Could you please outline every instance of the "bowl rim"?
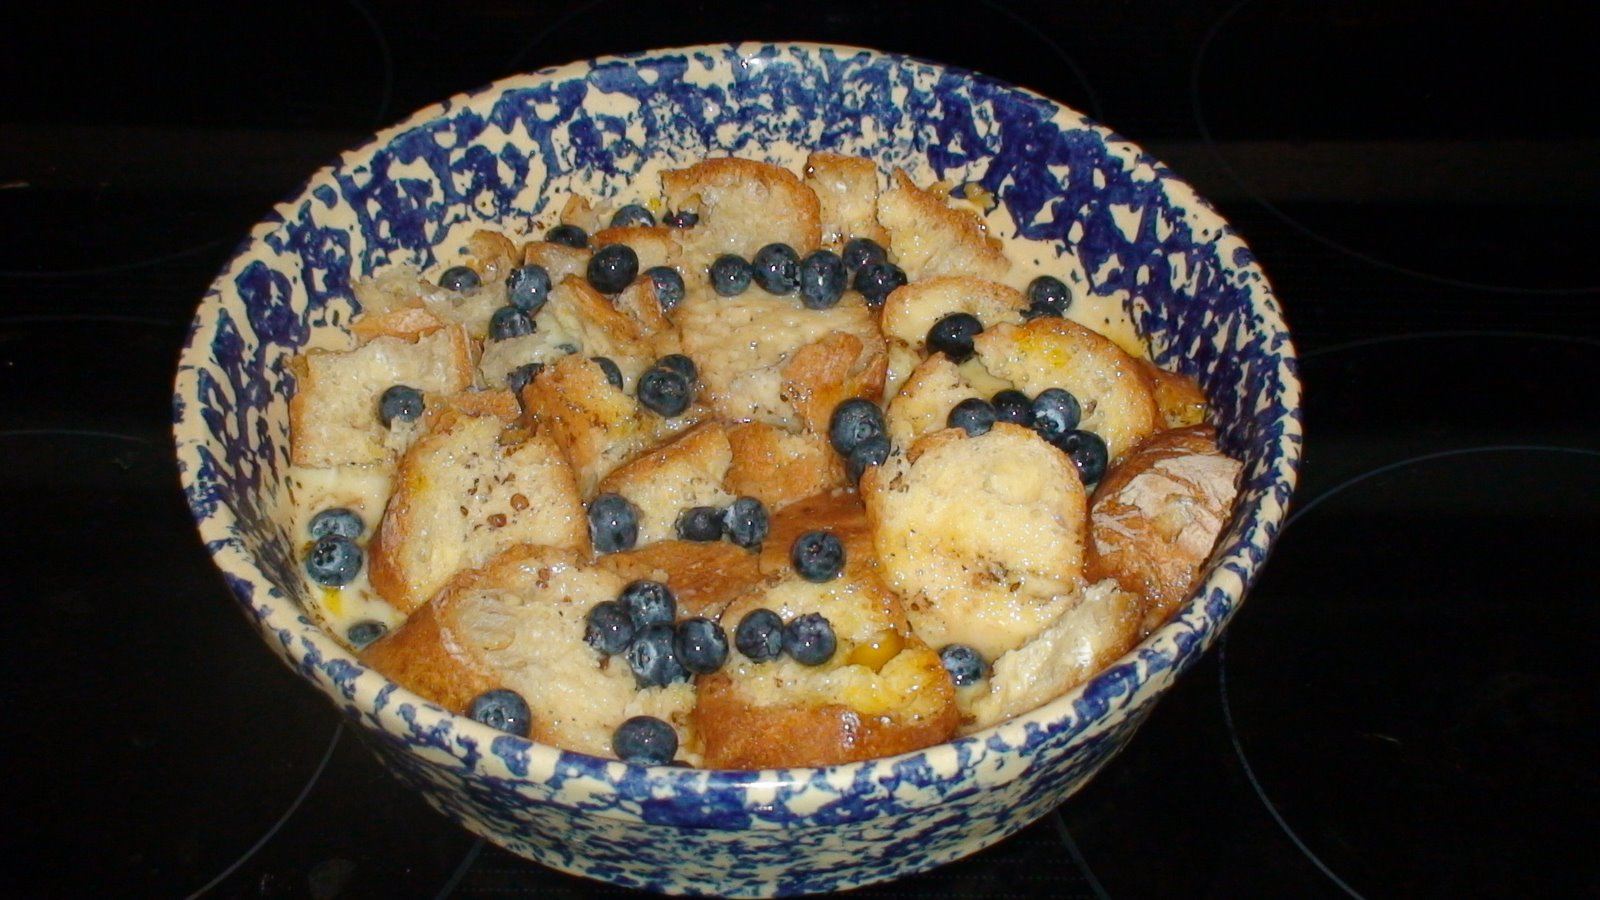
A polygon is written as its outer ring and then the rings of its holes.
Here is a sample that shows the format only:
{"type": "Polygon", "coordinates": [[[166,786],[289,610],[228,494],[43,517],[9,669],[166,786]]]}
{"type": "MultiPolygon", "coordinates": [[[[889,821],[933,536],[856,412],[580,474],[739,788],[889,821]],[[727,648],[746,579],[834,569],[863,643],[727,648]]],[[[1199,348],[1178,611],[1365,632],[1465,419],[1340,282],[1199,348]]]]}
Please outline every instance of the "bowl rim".
{"type": "MultiPolygon", "coordinates": [[[[1081,739],[1107,718],[1111,706],[1086,703],[1084,697],[1132,663],[1144,667],[1120,705],[1127,707],[1162,689],[1198,659],[1201,652],[1181,652],[1185,642],[1207,646],[1233,616],[1267,557],[1239,552],[1253,545],[1269,548],[1284,518],[1299,472],[1301,389],[1293,340],[1269,282],[1236,230],[1181,177],[1163,178],[1163,192],[1171,203],[1194,216],[1190,228],[1215,227],[1218,258],[1228,269],[1250,272],[1250,306],[1265,331],[1278,339],[1272,388],[1284,398],[1275,438],[1264,446],[1259,461],[1275,474],[1258,504],[1236,507],[1224,536],[1234,535],[1213,557],[1205,578],[1170,620],[1084,682],[1030,712],[971,734],[902,754],[828,766],[746,770],[648,766],[567,750],[501,732],[463,715],[454,714],[367,667],[317,625],[276,586],[233,530],[240,520],[229,502],[206,503],[192,480],[207,451],[219,450],[200,420],[192,375],[210,364],[212,348],[200,341],[232,286],[228,278],[259,242],[284,226],[293,207],[341,169],[368,158],[401,134],[509,90],[581,76],[603,66],[629,66],[670,55],[737,53],[744,65],[753,65],[778,52],[859,57],[922,67],[1025,95],[1097,133],[1106,144],[1121,143],[1162,170],[1167,168],[1140,146],[1070,106],[1031,89],[961,67],[906,54],[847,44],[795,41],[754,41],[687,45],[597,56],[509,75],[419,109],[344,151],[303,180],[242,237],[202,296],[188,330],[174,386],[174,433],[181,485],[203,543],[237,601],[269,644],[286,662],[331,699],[348,718],[359,709],[363,727],[391,732],[397,710],[432,725],[447,724],[464,743],[518,757],[527,773],[498,776],[537,783],[554,771],[585,776],[616,787],[628,773],[645,770],[654,789],[694,795],[798,785],[816,780],[882,787],[906,777],[908,763],[918,759],[932,776],[972,768],[991,753],[1023,754],[1049,738],[1081,739]],[[349,684],[334,684],[315,668],[330,661],[349,676],[349,684]],[[1201,600],[1220,596],[1217,613],[1201,600]]],[[[479,771],[490,754],[454,754],[456,763],[479,771]]]]}

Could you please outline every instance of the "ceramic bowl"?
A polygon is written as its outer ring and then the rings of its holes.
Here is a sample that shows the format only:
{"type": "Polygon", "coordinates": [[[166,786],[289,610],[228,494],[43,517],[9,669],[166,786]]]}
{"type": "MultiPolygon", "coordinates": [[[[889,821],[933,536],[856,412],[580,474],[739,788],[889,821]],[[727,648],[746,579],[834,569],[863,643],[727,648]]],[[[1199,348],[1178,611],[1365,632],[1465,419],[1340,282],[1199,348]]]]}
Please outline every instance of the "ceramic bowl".
{"type": "Polygon", "coordinates": [[[908,875],[968,855],[1026,826],[1074,793],[1126,743],[1160,697],[1210,646],[1234,614],[1275,539],[1294,484],[1300,451],[1299,392],[1292,345],[1269,285],[1243,241],[1188,185],[1133,144],[1051,100],[973,73],[869,49],[801,44],[693,46],[583,62],[510,78],[422,111],[321,170],[253,229],[202,300],[177,375],[173,414],[182,482],[204,542],[268,646],[337,706],[393,772],[445,815],[497,844],[559,870],[620,884],[676,893],[782,895],[841,889],[908,875]],[[735,155],[797,166],[811,148],[869,156],[918,180],[977,184],[993,195],[1000,228],[1041,241],[1088,276],[1084,289],[1133,324],[1155,360],[1197,377],[1212,399],[1224,448],[1245,462],[1242,496],[1196,596],[1164,627],[1079,689],[1027,715],[975,735],[898,757],[817,769],[714,771],[638,766],[556,750],[451,714],[366,668],[306,616],[285,504],[291,357],[356,313],[350,284],[389,265],[449,260],[474,227],[554,219],[549,197],[571,191],[606,197],[643,175],[716,155],[735,155]]]}

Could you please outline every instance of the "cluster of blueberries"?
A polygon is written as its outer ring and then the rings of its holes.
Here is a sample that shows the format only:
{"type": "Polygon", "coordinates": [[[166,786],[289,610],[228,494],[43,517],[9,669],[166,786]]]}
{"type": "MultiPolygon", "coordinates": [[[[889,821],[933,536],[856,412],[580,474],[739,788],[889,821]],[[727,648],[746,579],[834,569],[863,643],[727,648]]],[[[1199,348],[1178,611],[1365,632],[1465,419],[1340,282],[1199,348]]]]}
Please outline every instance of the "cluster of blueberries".
{"type": "Polygon", "coordinates": [[[314,582],[327,587],[341,587],[351,582],[360,571],[364,560],[363,550],[356,542],[365,530],[364,522],[358,514],[346,508],[339,507],[323,510],[314,515],[307,526],[313,543],[305,561],[306,570],[314,582]]]}
{"type": "Polygon", "coordinates": [[[763,245],[749,261],[735,254],[722,254],[710,265],[709,276],[712,287],[720,296],[731,297],[743,294],[753,283],[770,294],[781,296],[798,295],[807,309],[826,309],[837,305],[847,287],[852,287],[864,297],[870,307],[879,307],[893,290],[908,283],[904,270],[888,261],[886,249],[871,239],[856,238],[847,242],[842,253],[820,248],[802,258],[792,246],[782,242],[763,245]]]}
{"type": "MultiPolygon", "coordinates": [[[[700,542],[716,541],[726,537],[730,542],[747,549],[760,548],[770,529],[770,519],[767,509],[758,498],[738,497],[725,508],[706,506],[689,508],[680,513],[674,525],[679,539],[700,542]]],[[[597,552],[610,553],[632,549],[637,544],[640,510],[630,501],[617,493],[601,493],[590,502],[587,514],[591,541],[597,552]]]]}

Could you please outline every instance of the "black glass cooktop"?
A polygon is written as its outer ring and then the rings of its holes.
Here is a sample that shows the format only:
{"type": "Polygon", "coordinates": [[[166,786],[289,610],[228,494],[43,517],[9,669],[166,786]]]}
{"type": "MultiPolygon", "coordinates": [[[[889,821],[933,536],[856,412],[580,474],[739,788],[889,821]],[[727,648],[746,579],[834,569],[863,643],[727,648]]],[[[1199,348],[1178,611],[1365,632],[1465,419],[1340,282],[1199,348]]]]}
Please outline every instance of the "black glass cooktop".
{"type": "Polygon", "coordinates": [[[858,892],[868,896],[1282,897],[1573,896],[1600,894],[1600,729],[1600,610],[1588,555],[1600,531],[1600,336],[1593,214],[1600,205],[1600,106],[1567,100],[1600,75],[1578,12],[1508,2],[1218,2],[1090,5],[1000,2],[679,3],[289,2],[263,4],[51,5],[11,24],[0,37],[0,224],[0,586],[10,611],[2,660],[11,848],[0,885],[7,896],[484,897],[628,893],[550,872],[479,841],[435,814],[382,770],[328,704],[276,662],[239,613],[199,543],[178,490],[168,428],[170,384],[190,315],[229,250],[272,203],[341,149],[416,108],[511,73],[612,51],[734,39],[809,39],[875,46],[976,69],[1042,91],[1109,123],[1185,173],[1244,232],[1279,292],[1303,354],[1308,444],[1301,492],[1275,557],[1223,643],[1162,702],[1131,746],[1074,799],[1005,843],[933,873],[858,892]]]}

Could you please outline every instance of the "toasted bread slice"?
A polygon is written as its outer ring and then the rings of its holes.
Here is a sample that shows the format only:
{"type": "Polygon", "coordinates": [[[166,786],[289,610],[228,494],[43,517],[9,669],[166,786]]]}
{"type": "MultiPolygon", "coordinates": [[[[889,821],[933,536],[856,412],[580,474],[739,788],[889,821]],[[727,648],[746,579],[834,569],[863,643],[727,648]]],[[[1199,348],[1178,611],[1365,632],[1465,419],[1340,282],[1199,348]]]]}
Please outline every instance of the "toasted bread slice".
{"type": "Polygon", "coordinates": [[[965,313],[975,316],[986,328],[1003,322],[1020,323],[1028,303],[1023,293],[1011,287],[966,275],[939,275],[912,282],[893,291],[886,300],[882,312],[882,328],[887,338],[900,341],[922,355],[927,355],[926,339],[933,326],[947,315],[965,313]]]}
{"type": "Polygon", "coordinates": [[[890,241],[888,233],[877,221],[877,200],[880,189],[880,174],[876,164],[870,159],[818,151],[809,155],[804,167],[804,182],[818,197],[820,208],[821,245],[837,252],[852,238],[869,239],[887,248],[890,241]]]}
{"type": "Polygon", "coordinates": [[[587,613],[596,603],[616,598],[626,582],[613,573],[586,565],[583,554],[568,550],[526,545],[510,548],[478,569],[462,573],[400,628],[368,647],[361,661],[455,713],[465,713],[476,695],[494,687],[514,690],[527,701],[533,716],[532,738],[565,749],[602,756],[614,756],[610,742],[617,726],[633,714],[653,714],[680,727],[680,744],[693,746],[687,724],[694,689],[685,683],[639,691],[629,667],[619,660],[603,658],[584,641],[587,613]]]}
{"type": "Polygon", "coordinates": [[[1003,281],[1011,265],[998,242],[990,239],[982,219],[972,212],[953,208],[944,197],[918,187],[902,170],[894,172],[892,189],[880,195],[878,203],[878,221],[889,231],[891,256],[912,282],[939,275],[966,275],[992,281],[1003,281]]]}
{"type": "Polygon", "coordinates": [[[395,491],[369,549],[369,575],[374,588],[395,607],[406,613],[422,605],[459,570],[478,566],[512,545],[527,543],[588,551],[587,519],[572,471],[556,444],[547,436],[508,432],[509,421],[496,414],[475,415],[447,408],[429,414],[425,432],[401,460],[395,476],[395,491]]]}
{"type": "Polygon", "coordinates": [[[592,251],[587,248],[576,248],[561,244],[541,240],[528,242],[522,246],[523,263],[542,266],[550,276],[552,285],[558,284],[568,277],[584,278],[592,251]]]}
{"type": "Polygon", "coordinates": [[[297,387],[289,405],[291,460],[296,465],[318,467],[389,462],[404,443],[379,420],[379,400],[384,391],[401,383],[430,395],[452,394],[472,385],[475,372],[472,343],[463,327],[441,328],[412,342],[397,337],[377,337],[357,349],[345,351],[310,351],[295,360],[297,387]]]}
{"type": "Polygon", "coordinates": [[[602,356],[615,361],[629,385],[657,358],[650,335],[641,323],[590,286],[585,278],[568,276],[552,287],[548,301],[535,320],[540,329],[550,328],[553,332],[567,336],[585,357],[602,356]]]}
{"type": "Polygon", "coordinates": [[[915,631],[933,647],[956,643],[971,645],[988,660],[1025,643],[1062,614],[1082,585],[1082,554],[1087,515],[1083,486],[1070,460],[1027,428],[1000,422],[985,435],[970,438],[961,429],[946,429],[924,436],[904,452],[896,448],[885,463],[864,473],[861,488],[884,581],[902,598],[915,631]]]}
{"type": "Polygon", "coordinates": [[[734,768],[828,765],[910,751],[949,739],[960,721],[952,685],[937,653],[910,632],[896,597],[883,586],[865,549],[870,545],[865,516],[854,492],[839,492],[794,504],[777,516],[761,555],[763,568],[775,579],[740,596],[723,612],[722,623],[732,633],[746,614],[758,608],[770,609],[787,622],[805,613],[821,613],[832,625],[838,644],[832,659],[818,666],[806,666],[785,655],[774,661],[752,662],[735,648],[722,671],[699,679],[694,717],[707,765],[734,768]],[[811,527],[832,529],[846,545],[845,571],[835,580],[818,585],[797,578],[787,557],[793,538],[811,527]]]}
{"type": "Polygon", "coordinates": [[[773,242],[787,243],[803,256],[817,248],[820,242],[820,205],[816,194],[793,173],[776,165],[738,158],[716,158],[703,161],[685,169],[662,172],[661,183],[668,206],[673,210],[697,212],[700,218],[693,228],[684,230],[678,238],[682,248],[681,260],[687,281],[703,279],[709,264],[719,255],[731,253],[749,260],[760,247],[773,242]]]}
{"type": "Polygon", "coordinates": [[[860,397],[876,401],[881,396],[887,367],[887,358],[882,340],[875,334],[867,334],[870,345],[855,333],[835,331],[794,351],[782,368],[782,393],[798,415],[800,426],[814,434],[827,435],[833,410],[844,400],[860,397]]]}
{"type": "Polygon", "coordinates": [[[628,581],[649,580],[666,584],[676,596],[679,618],[698,616],[716,619],[733,599],[763,580],[757,554],[724,540],[711,542],[691,542],[676,540],[663,540],[632,550],[606,554],[598,558],[596,565],[620,576],[628,581]]]}
{"type": "Polygon", "coordinates": [[[941,353],[929,357],[914,369],[885,409],[885,424],[892,445],[908,448],[924,435],[946,428],[950,411],[957,403],[980,394],[961,369],[941,353]]]}
{"type": "Polygon", "coordinates": [[[957,692],[965,718],[962,730],[970,733],[1035,709],[1088,679],[1135,645],[1139,639],[1139,599],[1108,580],[1089,585],[1062,616],[1025,644],[994,659],[989,676],[977,686],[957,692]]]}
{"type": "Polygon", "coordinates": [[[796,501],[833,488],[846,486],[844,466],[823,434],[808,431],[794,432],[762,422],[751,422],[728,429],[728,437],[732,453],[732,461],[724,483],[728,491],[737,496],[749,496],[760,500],[772,513],[796,501]]]}
{"type": "Polygon", "coordinates": [[[585,500],[593,498],[599,481],[627,460],[668,435],[692,426],[700,418],[700,410],[668,421],[641,407],[632,395],[609,384],[602,370],[588,358],[574,354],[557,359],[522,390],[522,400],[530,420],[541,433],[549,435],[560,447],[576,473],[581,494],[585,500]]]}
{"type": "Polygon", "coordinates": [[[1140,597],[1145,634],[1161,625],[1193,591],[1202,567],[1229,517],[1243,465],[1218,450],[1214,428],[1201,425],[1159,432],[1112,469],[1097,488],[1091,504],[1091,538],[1087,547],[1086,567],[1090,579],[1110,578],[1140,597]]]}
{"type": "Polygon", "coordinates": [[[1205,423],[1208,406],[1204,392],[1193,378],[1176,372],[1170,372],[1141,357],[1135,357],[1149,377],[1162,428],[1177,429],[1205,423]]]}
{"type": "Polygon", "coordinates": [[[596,493],[617,493],[628,499],[639,511],[638,544],[643,545],[675,537],[675,521],[684,510],[699,506],[725,507],[736,498],[724,488],[724,480],[731,464],[732,454],[726,431],[718,422],[706,422],[691,429],[667,443],[647,450],[614,470],[599,482],[596,493]]]}
{"type": "Polygon", "coordinates": [[[638,258],[638,269],[641,274],[650,268],[676,262],[681,254],[681,246],[674,236],[674,229],[663,226],[642,227],[632,226],[628,227],[609,227],[596,232],[591,237],[591,245],[597,249],[614,244],[626,244],[634,250],[638,258]]]}
{"type": "Polygon", "coordinates": [[[974,339],[977,358],[985,369],[1033,397],[1047,388],[1062,388],[1072,393],[1082,407],[1081,428],[1094,432],[1106,442],[1113,465],[1157,429],[1157,410],[1146,368],[1109,339],[1069,319],[1042,316],[1021,326],[1003,324],[986,330],[974,339]]]}
{"type": "Polygon", "coordinates": [[[795,297],[775,297],[755,290],[733,298],[719,298],[702,285],[690,288],[674,319],[682,331],[684,352],[696,362],[702,386],[701,398],[729,423],[759,421],[798,431],[805,423],[786,392],[786,379],[809,396],[826,396],[828,386],[818,380],[843,372],[845,378],[856,379],[864,391],[881,385],[884,347],[873,312],[856,297],[827,310],[808,309],[795,297]],[[853,360],[842,364],[837,352],[846,345],[835,333],[854,338],[859,348],[853,360]],[[785,368],[801,349],[825,340],[833,342],[792,368],[785,368]]]}

